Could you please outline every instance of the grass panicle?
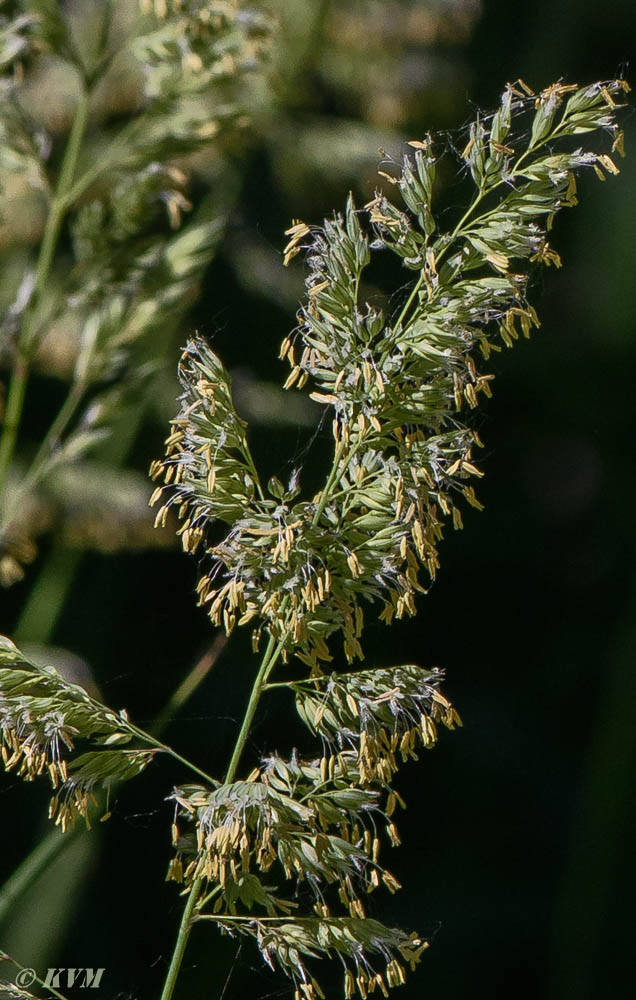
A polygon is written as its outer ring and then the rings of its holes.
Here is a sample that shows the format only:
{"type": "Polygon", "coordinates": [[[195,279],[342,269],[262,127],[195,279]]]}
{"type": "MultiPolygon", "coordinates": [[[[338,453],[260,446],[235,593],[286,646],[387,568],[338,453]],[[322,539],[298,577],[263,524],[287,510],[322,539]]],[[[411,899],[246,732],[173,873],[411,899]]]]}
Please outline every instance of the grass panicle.
{"type": "MultiPolygon", "coordinates": [[[[166,795],[174,811],[169,877],[187,898],[161,999],[172,1000],[193,925],[212,923],[224,933],[251,937],[266,963],[291,978],[296,1000],[324,998],[314,970],[322,958],[341,962],[344,997],[367,997],[402,984],[429,944],[419,933],[397,930],[367,916],[369,894],[401,888],[381,859],[383,846],[401,843],[393,814],[404,804],[393,782],[400,765],[435,744],[440,725],[452,731],[460,717],[441,689],[443,671],[411,664],[374,669],[345,669],[363,656],[364,627],[370,616],[389,623],[417,612],[417,599],[435,580],[444,530],[461,527],[464,506],[478,507],[475,411],[491,390],[492,375],[481,370],[491,353],[530,335],[540,322],[527,294],[532,268],[562,264],[547,238],[558,211],[576,204],[577,177],[583,170],[614,176],[623,141],[616,117],[628,87],[622,79],[581,86],[559,82],[535,95],[522,80],[506,87],[497,110],[469,125],[459,163],[470,196],[452,228],[441,227],[435,200],[438,153],[432,137],[411,141],[402,160],[383,162],[382,185],[363,208],[348,199],[344,210],[315,227],[296,220],[289,230],[284,263],[303,253],[307,265],[306,296],[280,354],[291,365],[285,388],[306,391],[330,415],[334,458],[317,495],[303,495],[302,471],[262,484],[250,451],[247,426],[235,410],[229,373],[202,337],[191,338],[178,366],[182,393],[163,457],[152,464],[158,526],[174,511],[183,548],[199,560],[198,597],[214,625],[227,632],[249,625],[255,649],[265,647],[225,775],[213,777],[52,671],[35,667],[6,639],[0,645],[0,727],[4,765],[29,780],[46,774],[55,790],[50,814],[64,828],[88,814],[92,796],[140,772],[158,752],[168,753],[196,776],[166,795]],[[285,688],[318,747],[313,755],[277,751],[240,773],[252,725],[263,695],[285,688]],[[394,309],[381,309],[367,290],[368,267],[381,256],[398,259],[411,278],[394,309]],[[282,660],[292,680],[270,680],[282,660]]],[[[71,396],[26,477],[29,490],[54,467],[83,455],[99,422],[111,420],[102,381],[118,379],[136,342],[165,317],[198,278],[216,236],[211,222],[178,228],[189,209],[187,176],[164,156],[166,145],[190,153],[237,114],[223,103],[222,86],[206,122],[198,122],[188,100],[241,76],[263,60],[269,22],[233,1],[145,0],[134,50],[145,67],[144,108],[131,131],[111,148],[114,184],[100,194],[96,173],[78,174],[76,148],[87,121],[86,93],[53,196],[56,215],[34,278],[23,285],[9,318],[14,347],[24,363],[9,394],[8,410],[19,422],[30,352],[47,325],[37,301],[49,271],[63,214],[72,235],[74,262],[57,314],[72,302],[83,315],[71,396]],[[147,241],[145,228],[160,210],[178,233],[147,241]],[[89,412],[74,423],[89,386],[96,394],[89,412]]],[[[48,4],[22,4],[23,18],[1,21],[0,65],[30,58],[31,47],[48,47],[80,68],[87,88],[108,52],[108,30],[97,63],[78,54],[62,13],[47,19],[48,4]]],[[[12,158],[46,186],[48,175],[33,134],[14,140],[12,158]]],[[[15,426],[0,441],[0,472],[11,467],[15,426]]],[[[15,134],[13,120],[4,119],[5,134],[15,134]]]]}

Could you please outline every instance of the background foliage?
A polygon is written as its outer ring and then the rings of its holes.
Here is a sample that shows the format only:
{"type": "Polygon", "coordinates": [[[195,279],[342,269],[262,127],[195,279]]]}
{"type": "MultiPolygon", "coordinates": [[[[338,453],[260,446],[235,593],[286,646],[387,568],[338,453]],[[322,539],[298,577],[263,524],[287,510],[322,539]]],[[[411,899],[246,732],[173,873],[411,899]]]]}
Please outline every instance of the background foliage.
{"type": "MultiPolygon", "coordinates": [[[[480,430],[486,449],[483,514],[465,517],[466,530],[445,539],[441,574],[415,621],[369,628],[370,665],[415,661],[447,669],[446,689],[463,717],[464,729],[441,741],[434,755],[404,771],[400,788],[409,803],[409,842],[391,858],[391,868],[408,889],[390,900],[386,920],[411,926],[414,905],[422,931],[435,941],[404,997],[442,989],[448,997],[508,996],[583,998],[626,994],[631,957],[628,923],[621,918],[635,890],[631,848],[636,708],[632,662],[636,645],[631,498],[633,319],[634,158],[623,164],[628,183],[599,189],[593,177],[582,183],[578,211],[561,219],[553,242],[567,265],[534,292],[543,325],[530,344],[495,358],[496,392],[480,430]]],[[[14,635],[20,610],[29,600],[20,638],[37,643],[45,619],[54,626],[49,641],[78,657],[110,705],[125,704],[139,725],[154,718],[182,674],[211,644],[209,624],[192,599],[196,568],[174,548],[130,552],[147,544],[143,500],[135,506],[125,492],[161,450],[166,418],[172,415],[177,349],[194,326],[208,337],[233,373],[239,404],[251,423],[258,466],[286,478],[285,456],[302,453],[313,433],[315,414],[280,396],[276,388],[286,368],[275,360],[281,335],[292,326],[303,273],[281,270],[282,233],[294,216],[315,222],[341,202],[349,185],[365,200],[372,193],[378,146],[399,152],[400,140],[454,126],[477,106],[494,107],[503,82],[521,76],[537,88],[563,75],[568,82],[612,76],[629,57],[636,15],[625,1],[603,11],[587,3],[536,3],[511,10],[497,0],[332,3],[286,3],[274,98],[226,154],[231,169],[223,173],[200,152],[189,197],[198,204],[229,175],[236,186],[219,250],[172,337],[162,345],[163,374],[130,452],[123,502],[105,519],[102,489],[65,512],[53,504],[51,517],[64,527],[61,545],[44,537],[25,581],[2,593],[0,631],[14,635]],[[139,511],[139,534],[118,511],[139,511]]],[[[96,850],[77,846],[73,895],[67,870],[51,873],[50,912],[25,898],[22,918],[3,930],[2,944],[25,964],[106,966],[108,994],[150,996],[163,974],[180,905],[172,887],[156,884],[170,850],[161,840],[166,811],[156,807],[160,786],[150,767],[145,779],[123,793],[96,850]]],[[[168,739],[195,760],[212,743],[225,758],[249,687],[248,641],[236,635],[199,697],[169,728],[168,739]]],[[[37,838],[46,802],[6,778],[3,865],[8,875],[37,838]]],[[[182,985],[198,994],[227,975],[237,959],[237,943],[195,934],[182,985]]],[[[52,375],[50,362],[35,383],[26,417],[26,438],[36,442],[63,397],[63,364],[52,375]]],[[[279,987],[245,950],[238,957],[225,997],[239,997],[249,988],[266,997],[279,987]]],[[[271,751],[291,711],[284,701],[263,713],[252,752],[271,751]]],[[[62,135],[68,126],[63,80],[49,80],[43,112],[62,135]]],[[[3,247],[5,267],[38,238],[37,214],[23,214],[19,246],[3,247]]],[[[444,191],[449,206],[462,199],[451,176],[444,191]]]]}

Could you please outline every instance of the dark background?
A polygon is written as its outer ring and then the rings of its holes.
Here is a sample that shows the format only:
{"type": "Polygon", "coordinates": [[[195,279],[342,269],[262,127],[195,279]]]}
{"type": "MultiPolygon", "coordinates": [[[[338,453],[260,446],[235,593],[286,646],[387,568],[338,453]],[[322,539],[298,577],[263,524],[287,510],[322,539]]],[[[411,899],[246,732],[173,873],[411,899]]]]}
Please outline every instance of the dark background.
{"type": "MultiPolygon", "coordinates": [[[[633,119],[628,118],[624,172],[601,187],[591,175],[581,183],[580,206],[559,218],[551,241],[564,258],[564,268],[537,276],[533,299],[544,325],[531,340],[491,360],[496,390],[481,419],[484,513],[467,513],[464,532],[449,534],[442,547],[442,571],[415,620],[393,626],[368,625],[368,666],[407,662],[441,666],[465,726],[401,772],[398,786],[409,806],[399,821],[404,843],[387,862],[405,887],[395,898],[373,900],[378,916],[431,937],[431,950],[399,996],[443,995],[451,1000],[508,997],[579,1000],[633,996],[634,819],[636,598],[634,517],[634,440],[636,167],[633,119]]],[[[34,952],[61,966],[104,966],[103,996],[153,997],[165,973],[182,907],[174,885],[162,882],[169,855],[170,807],[161,801],[181,774],[164,763],[124,790],[108,822],[74,864],[82,870],[75,908],[67,907],[68,883],[61,872],[48,909],[36,905],[45,927],[29,940],[17,917],[12,927],[24,964],[35,965],[34,952]],[[68,917],[63,943],[53,953],[44,947],[68,917]]],[[[84,558],[53,640],[87,660],[108,704],[125,707],[140,725],[154,717],[184,673],[211,642],[210,626],[192,598],[196,567],[187,557],[174,550],[84,558]]],[[[636,8],[632,3],[539,2],[516,4],[484,0],[461,47],[435,40],[427,54],[438,73],[412,96],[399,130],[408,139],[432,129],[454,129],[478,107],[493,107],[505,82],[521,76],[537,89],[561,77],[582,83],[631,71],[636,8]]],[[[313,221],[342,204],[353,179],[311,168],[282,170],[293,149],[261,138],[250,150],[241,198],[222,254],[211,267],[189,323],[210,336],[226,364],[277,382],[287,374],[276,358],[279,341],[295,320],[288,297],[261,293],[242,276],[235,249],[246,234],[279,255],[291,217],[313,221]]],[[[236,635],[203,688],[171,725],[166,738],[183,753],[221,771],[247,697],[254,668],[245,637],[236,635]]],[[[232,967],[224,998],[288,996],[285,982],[269,974],[248,942],[241,948],[204,926],[196,929],[186,957],[180,995],[217,998],[232,967]]],[[[332,87],[317,54],[300,67],[286,124],[328,115],[336,133],[360,113],[359,95],[332,87]]],[[[11,778],[0,785],[7,874],[37,840],[45,799],[11,778]]],[[[251,434],[257,459],[268,471],[286,471],[312,435],[308,428],[255,426],[251,434]]],[[[261,710],[250,752],[287,751],[304,738],[284,694],[261,710]]],[[[154,425],[137,441],[135,461],[141,469],[161,453],[164,428],[154,425]]],[[[30,580],[4,598],[1,626],[9,635],[30,580]]],[[[407,73],[413,53],[406,39],[399,66],[407,73]]],[[[317,441],[315,461],[327,460],[326,443],[317,441]]],[[[373,192],[367,177],[357,187],[362,198],[373,192]]],[[[339,995],[339,976],[328,996],[339,995]]]]}

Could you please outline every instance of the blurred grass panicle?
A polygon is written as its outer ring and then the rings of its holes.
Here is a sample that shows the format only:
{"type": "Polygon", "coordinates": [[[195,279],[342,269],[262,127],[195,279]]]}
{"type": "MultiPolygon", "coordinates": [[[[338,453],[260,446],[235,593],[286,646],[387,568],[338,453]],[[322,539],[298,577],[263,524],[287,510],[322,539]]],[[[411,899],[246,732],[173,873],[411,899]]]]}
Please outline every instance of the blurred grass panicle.
{"type": "MultiPolygon", "coordinates": [[[[223,180],[223,146],[232,132],[248,126],[249,76],[263,71],[271,25],[263,13],[231,3],[141,4],[107,2],[99,5],[100,31],[94,31],[95,9],[82,4],[64,16],[55,3],[3,4],[2,107],[0,126],[4,140],[1,163],[3,230],[0,241],[14,290],[3,317],[2,362],[12,370],[0,447],[0,487],[2,491],[2,553],[0,573],[6,585],[22,576],[21,563],[33,557],[36,526],[20,517],[24,498],[44,490],[49,507],[60,492],[54,485],[70,466],[77,468],[111,431],[128,399],[147,398],[153,391],[166,331],[191,303],[222,231],[232,184],[223,180]],[[12,464],[30,370],[59,373],[68,383],[67,396],[42,445],[21,466],[12,464]],[[201,203],[190,222],[193,204],[188,196],[196,153],[215,144],[219,187],[210,203],[201,203]],[[64,97],[70,112],[62,123],[42,108],[42,95],[50,84],[64,97]],[[36,230],[21,233],[20,219],[41,219],[36,230]],[[28,248],[41,240],[39,255],[33,256],[28,248]]],[[[101,478],[107,487],[107,468],[101,478]]]]}

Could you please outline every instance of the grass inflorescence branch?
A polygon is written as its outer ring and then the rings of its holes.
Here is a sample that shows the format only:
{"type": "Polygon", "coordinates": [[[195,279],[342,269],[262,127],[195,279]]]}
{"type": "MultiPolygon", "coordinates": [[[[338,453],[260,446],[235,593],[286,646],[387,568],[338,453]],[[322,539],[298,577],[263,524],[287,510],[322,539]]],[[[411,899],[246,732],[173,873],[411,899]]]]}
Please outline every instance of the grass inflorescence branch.
{"type": "Polygon", "coordinates": [[[307,299],[298,316],[298,330],[284,341],[281,354],[292,365],[287,388],[312,382],[311,398],[332,408],[335,460],[318,495],[300,500],[300,475],[296,472],[287,486],[272,478],[264,498],[248,451],[247,428],[234,409],[229,377],[220,360],[200,338],[191,342],[181,359],[182,407],[174,421],[165,460],[153,463],[152,476],[163,480],[152,501],[164,500],[156,520],[162,524],[170,507],[177,509],[184,548],[203,557],[198,593],[213,622],[230,633],[236,625],[250,625],[256,647],[263,629],[285,641],[284,656],[295,655],[316,671],[332,658],[328,638],[340,631],[348,663],[362,657],[361,636],[366,608],[375,604],[384,622],[416,613],[415,594],[427,590],[439,566],[438,549],[446,521],[461,528],[463,504],[480,507],[472,482],[481,475],[473,454],[482,443],[467,417],[491,391],[492,376],[479,370],[479,359],[529,333],[540,321],[526,294],[530,266],[561,263],[546,236],[559,209],[576,204],[576,174],[589,168],[602,177],[619,171],[610,153],[560,149],[563,139],[600,131],[610,133],[611,152],[622,152],[622,135],[614,119],[627,84],[620,79],[581,88],[559,83],[534,96],[525,84],[506,87],[498,112],[473,124],[461,160],[475,185],[470,207],[450,232],[440,231],[434,215],[435,154],[432,140],[413,141],[397,172],[384,175],[403,200],[399,207],[382,190],[360,211],[350,197],[345,211],[315,228],[296,222],[289,232],[286,260],[303,250],[308,262],[307,299]],[[395,320],[359,297],[373,253],[394,253],[418,278],[395,320]],[[222,541],[211,544],[209,528],[217,520],[230,528],[222,541]]]}

